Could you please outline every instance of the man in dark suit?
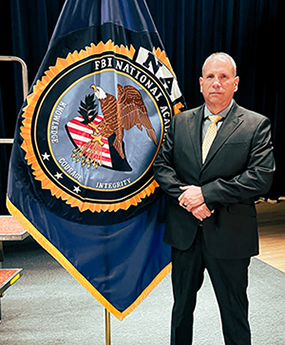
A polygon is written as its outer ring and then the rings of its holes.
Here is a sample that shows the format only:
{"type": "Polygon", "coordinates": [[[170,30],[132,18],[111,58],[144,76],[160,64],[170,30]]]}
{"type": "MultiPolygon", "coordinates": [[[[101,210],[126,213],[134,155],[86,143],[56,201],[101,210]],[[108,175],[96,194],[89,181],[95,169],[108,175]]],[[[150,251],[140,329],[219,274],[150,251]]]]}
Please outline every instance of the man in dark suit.
{"type": "Polygon", "coordinates": [[[208,58],[203,65],[200,86],[205,102],[201,107],[184,112],[174,117],[154,164],[154,175],[161,188],[169,197],[169,210],[166,222],[165,241],[172,246],[172,278],[174,301],[172,314],[171,345],[188,345],[192,343],[193,314],[196,302],[196,295],[202,284],[204,271],[207,268],[219,305],[225,344],[230,345],[251,345],[250,327],[248,321],[248,300],[247,296],[248,270],[251,256],[258,254],[258,236],[254,198],[268,192],[271,184],[275,167],[270,130],[270,122],[266,117],[238,106],[233,99],[233,94],[237,91],[239,79],[236,75],[236,66],[234,60],[226,53],[215,53],[208,58]]]}

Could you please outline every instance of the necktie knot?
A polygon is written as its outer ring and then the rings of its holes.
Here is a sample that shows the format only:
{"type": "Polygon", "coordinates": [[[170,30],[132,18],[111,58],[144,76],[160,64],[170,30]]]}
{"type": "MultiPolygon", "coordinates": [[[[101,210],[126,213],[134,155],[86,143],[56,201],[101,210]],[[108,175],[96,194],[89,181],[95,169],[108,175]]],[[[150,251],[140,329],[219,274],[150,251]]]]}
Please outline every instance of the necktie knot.
{"type": "Polygon", "coordinates": [[[208,116],[208,117],[213,125],[214,124],[215,124],[220,121],[223,117],[218,115],[212,115],[208,116]]]}

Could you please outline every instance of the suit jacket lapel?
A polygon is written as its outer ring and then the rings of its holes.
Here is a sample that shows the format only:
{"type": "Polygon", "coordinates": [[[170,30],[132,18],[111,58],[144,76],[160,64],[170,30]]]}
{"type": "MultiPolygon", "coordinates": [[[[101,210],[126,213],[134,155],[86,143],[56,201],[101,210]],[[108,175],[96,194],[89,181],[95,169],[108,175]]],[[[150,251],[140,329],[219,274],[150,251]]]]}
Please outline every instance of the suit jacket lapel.
{"type": "Polygon", "coordinates": [[[216,136],[207,156],[202,169],[204,169],[211,161],[213,157],[220,148],[240,125],[243,121],[241,117],[243,114],[240,110],[240,109],[234,101],[234,104],[232,108],[228,114],[227,115],[223,123],[216,136]]]}
{"type": "Polygon", "coordinates": [[[202,122],[203,118],[204,106],[201,106],[201,107],[197,109],[197,111],[193,113],[193,117],[188,118],[188,125],[190,129],[189,134],[190,132],[190,139],[191,139],[194,150],[194,152],[192,153],[191,151],[190,155],[191,154],[195,154],[198,162],[201,167],[202,165],[202,153],[201,134],[202,122]]]}

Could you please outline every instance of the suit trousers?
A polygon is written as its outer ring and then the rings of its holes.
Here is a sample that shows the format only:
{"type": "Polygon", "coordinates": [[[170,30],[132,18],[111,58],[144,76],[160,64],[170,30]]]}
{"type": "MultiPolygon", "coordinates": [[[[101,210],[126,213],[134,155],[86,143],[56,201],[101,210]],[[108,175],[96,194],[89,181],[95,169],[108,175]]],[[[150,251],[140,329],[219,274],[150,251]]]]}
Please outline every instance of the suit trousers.
{"type": "Polygon", "coordinates": [[[199,226],[195,240],[192,246],[187,251],[181,251],[172,247],[172,279],[174,302],[172,313],[171,334],[171,345],[188,345],[192,344],[193,332],[193,316],[196,303],[197,292],[202,286],[205,268],[208,271],[215,293],[218,302],[222,324],[224,339],[226,345],[251,345],[250,329],[248,321],[248,300],[247,296],[248,276],[248,267],[250,263],[250,258],[226,260],[213,257],[206,248],[203,236],[203,227],[199,226]]]}

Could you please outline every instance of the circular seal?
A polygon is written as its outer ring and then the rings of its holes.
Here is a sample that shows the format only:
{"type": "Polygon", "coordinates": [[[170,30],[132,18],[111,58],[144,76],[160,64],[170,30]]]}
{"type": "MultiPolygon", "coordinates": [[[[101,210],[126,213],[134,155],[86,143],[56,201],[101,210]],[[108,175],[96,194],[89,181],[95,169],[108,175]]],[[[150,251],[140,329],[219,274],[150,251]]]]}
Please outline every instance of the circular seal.
{"type": "Polygon", "coordinates": [[[34,171],[35,179],[40,181],[42,190],[50,190],[51,195],[82,212],[88,210],[93,212],[126,210],[132,205],[137,205],[145,198],[153,194],[157,185],[152,172],[152,164],[158,152],[163,136],[173,114],[173,99],[179,98],[180,94],[173,94],[175,77],[165,56],[159,50],[161,61],[155,51],[151,52],[141,47],[137,52],[134,48],[118,47],[111,42],[97,45],[92,44],[83,51],[70,53],[65,59],[58,58],[55,66],[49,68],[42,79],[38,80],[27,100],[28,106],[24,108],[22,134],[24,141],[22,147],[27,153],[26,159],[34,171]]]}

